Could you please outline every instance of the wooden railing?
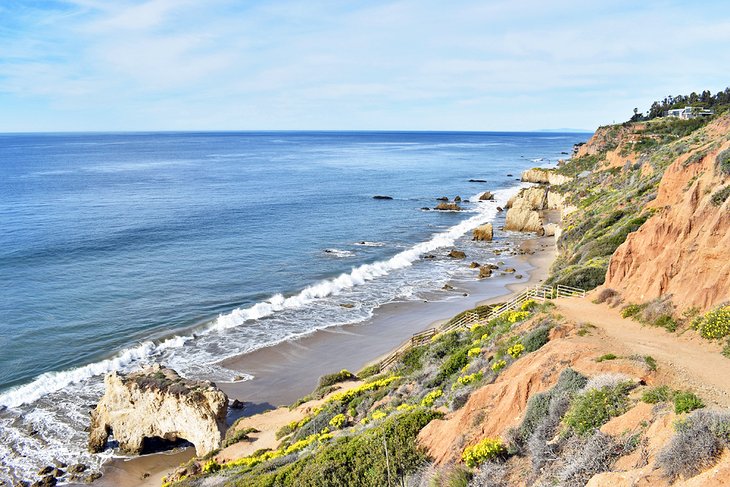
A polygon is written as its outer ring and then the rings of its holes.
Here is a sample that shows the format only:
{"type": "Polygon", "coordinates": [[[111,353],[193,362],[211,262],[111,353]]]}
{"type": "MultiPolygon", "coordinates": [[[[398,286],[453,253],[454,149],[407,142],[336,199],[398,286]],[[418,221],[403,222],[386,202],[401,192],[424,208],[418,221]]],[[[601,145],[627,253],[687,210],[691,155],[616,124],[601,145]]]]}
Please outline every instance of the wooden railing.
{"type": "Polygon", "coordinates": [[[428,343],[435,335],[448,332],[462,328],[469,328],[475,325],[485,324],[494,319],[498,318],[505,313],[517,310],[528,300],[544,301],[557,298],[585,297],[586,291],[578,288],[561,285],[553,287],[541,285],[525,289],[506,302],[494,307],[483,317],[473,311],[464,312],[456,319],[452,319],[440,328],[431,328],[414,335],[394,350],[380,362],[380,372],[384,371],[399,359],[410,349],[428,343]]]}

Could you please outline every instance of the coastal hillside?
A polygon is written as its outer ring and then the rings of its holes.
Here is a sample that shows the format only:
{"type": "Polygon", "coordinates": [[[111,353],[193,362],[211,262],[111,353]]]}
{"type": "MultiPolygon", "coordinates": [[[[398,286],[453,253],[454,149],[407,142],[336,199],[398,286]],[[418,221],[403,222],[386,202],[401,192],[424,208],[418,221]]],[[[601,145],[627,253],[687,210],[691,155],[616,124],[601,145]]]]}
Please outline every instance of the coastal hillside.
{"type": "Polygon", "coordinates": [[[235,486],[469,486],[558,485],[562,486],[727,485],[730,472],[730,341],[730,259],[730,114],[705,119],[656,118],[603,127],[569,159],[554,169],[535,168],[522,174],[523,181],[535,183],[509,201],[505,229],[555,237],[556,257],[545,285],[508,307],[482,306],[458,316],[428,337],[417,340],[382,365],[379,361],[354,374],[344,370],[322,377],[316,390],[293,405],[241,419],[228,429],[220,449],[189,461],[165,478],[166,486],[235,486]],[[563,293],[555,300],[558,286],[592,291],[563,293]]]}

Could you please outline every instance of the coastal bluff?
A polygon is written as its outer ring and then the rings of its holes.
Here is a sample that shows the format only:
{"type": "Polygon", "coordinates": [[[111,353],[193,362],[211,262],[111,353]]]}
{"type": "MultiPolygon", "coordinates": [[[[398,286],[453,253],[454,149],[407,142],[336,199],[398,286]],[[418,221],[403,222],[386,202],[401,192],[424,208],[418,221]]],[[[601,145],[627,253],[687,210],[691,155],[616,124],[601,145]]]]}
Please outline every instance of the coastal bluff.
{"type": "Polygon", "coordinates": [[[204,455],[220,447],[225,430],[228,399],[212,382],[186,380],[179,376],[174,370],[156,365],[125,375],[114,372],[105,376],[105,393],[91,414],[90,436],[88,445],[91,452],[103,451],[111,434],[118,443],[121,450],[129,454],[140,454],[146,452],[155,443],[187,440],[195,445],[197,455],[204,455]]]}

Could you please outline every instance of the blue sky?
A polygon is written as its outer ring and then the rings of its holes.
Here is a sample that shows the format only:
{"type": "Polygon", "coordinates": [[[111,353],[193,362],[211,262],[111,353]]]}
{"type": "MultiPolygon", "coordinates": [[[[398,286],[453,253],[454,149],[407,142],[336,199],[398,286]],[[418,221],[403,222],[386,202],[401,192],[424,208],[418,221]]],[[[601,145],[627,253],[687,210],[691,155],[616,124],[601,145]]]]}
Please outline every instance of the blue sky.
{"type": "Polygon", "coordinates": [[[293,130],[304,129],[357,130],[523,130],[568,127],[594,129],[597,125],[628,119],[634,106],[646,110],[653,99],[707,89],[715,92],[730,85],[730,10],[725,2],[519,0],[499,1],[350,1],[114,0],[0,1],[0,131],[151,130],[293,130]]]}

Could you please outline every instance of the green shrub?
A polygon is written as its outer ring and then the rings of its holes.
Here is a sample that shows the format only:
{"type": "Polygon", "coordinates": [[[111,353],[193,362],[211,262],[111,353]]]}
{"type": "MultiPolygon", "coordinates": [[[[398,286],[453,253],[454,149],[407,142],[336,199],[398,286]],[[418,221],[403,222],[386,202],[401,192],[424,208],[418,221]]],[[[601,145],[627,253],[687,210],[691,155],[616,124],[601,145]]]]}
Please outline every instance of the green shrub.
{"type": "Polygon", "coordinates": [[[365,379],[371,377],[380,373],[380,364],[376,363],[365,367],[359,371],[358,375],[361,379],[365,379]]]}
{"type": "Polygon", "coordinates": [[[422,366],[422,359],[426,351],[426,347],[420,346],[419,347],[415,347],[408,350],[401,356],[400,362],[406,367],[406,371],[412,371],[420,369],[422,366]]]}
{"type": "Polygon", "coordinates": [[[657,363],[655,359],[651,356],[646,355],[648,356],[644,356],[645,365],[646,364],[650,371],[656,371],[657,369],[657,363]]]}
{"type": "Polygon", "coordinates": [[[715,339],[724,337],[730,335],[730,306],[724,306],[707,313],[702,317],[696,319],[693,323],[693,327],[697,329],[704,338],[711,339],[715,339]]]}
{"type": "Polygon", "coordinates": [[[521,343],[523,344],[525,353],[530,353],[539,349],[549,341],[550,326],[542,326],[533,330],[527,334],[521,339],[521,343]]]}
{"type": "Polygon", "coordinates": [[[716,162],[718,166],[720,172],[726,175],[730,175],[730,148],[719,153],[716,158],[716,162]]]}
{"type": "Polygon", "coordinates": [[[624,318],[628,318],[633,317],[640,313],[643,309],[643,306],[635,304],[630,304],[621,309],[621,316],[624,318]]]}
{"type": "Polygon", "coordinates": [[[711,198],[711,203],[715,206],[721,206],[730,196],[730,185],[729,185],[722,188],[714,193],[711,198]]]}
{"type": "Polygon", "coordinates": [[[435,401],[443,395],[443,391],[441,389],[437,389],[430,392],[423,398],[421,402],[421,406],[426,407],[432,407],[435,401]]]}
{"type": "Polygon", "coordinates": [[[335,429],[340,429],[344,427],[347,423],[347,419],[345,415],[341,413],[340,413],[331,418],[329,422],[329,425],[335,429]]]}
{"type": "Polygon", "coordinates": [[[598,428],[610,419],[623,413],[628,409],[629,401],[627,396],[632,384],[624,382],[613,386],[608,386],[597,389],[591,389],[577,396],[573,402],[564,419],[565,425],[580,435],[584,435],[598,428]]]}
{"type": "Polygon", "coordinates": [[[676,414],[688,412],[705,407],[705,406],[702,400],[692,392],[687,391],[685,392],[677,392],[674,396],[673,400],[676,414]]]}
{"type": "Polygon", "coordinates": [[[322,376],[319,380],[318,389],[320,389],[331,386],[338,383],[358,379],[355,375],[348,371],[344,369],[339,372],[322,376]]]}
{"type": "Polygon", "coordinates": [[[556,285],[563,285],[575,287],[586,290],[593,289],[604,283],[607,269],[607,265],[570,266],[559,273],[557,277],[550,279],[550,283],[556,285]]]}
{"type": "Polygon", "coordinates": [[[655,404],[663,402],[667,402],[671,400],[674,395],[674,391],[666,385],[662,385],[648,389],[642,394],[641,401],[650,404],[655,404]]]}
{"type": "Polygon", "coordinates": [[[516,359],[520,357],[525,350],[525,349],[524,345],[520,343],[517,343],[512,346],[508,348],[507,353],[514,359],[516,359]]]}
{"type": "Polygon", "coordinates": [[[596,359],[596,362],[601,362],[605,361],[614,360],[618,358],[619,357],[612,353],[608,353],[601,356],[596,359]]]}
{"type": "Polygon", "coordinates": [[[465,449],[462,455],[462,459],[466,465],[473,468],[486,461],[495,460],[506,458],[507,454],[507,449],[501,439],[486,438],[478,443],[465,449]]]}
{"type": "Polygon", "coordinates": [[[675,332],[678,327],[677,323],[671,315],[663,315],[655,320],[654,325],[660,327],[664,328],[671,332],[675,332]]]}

